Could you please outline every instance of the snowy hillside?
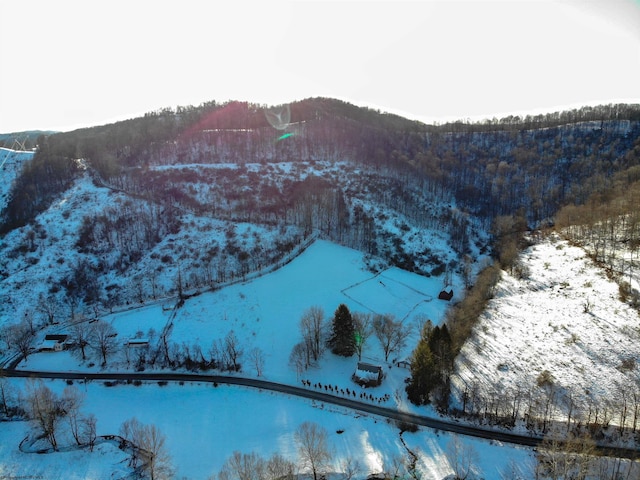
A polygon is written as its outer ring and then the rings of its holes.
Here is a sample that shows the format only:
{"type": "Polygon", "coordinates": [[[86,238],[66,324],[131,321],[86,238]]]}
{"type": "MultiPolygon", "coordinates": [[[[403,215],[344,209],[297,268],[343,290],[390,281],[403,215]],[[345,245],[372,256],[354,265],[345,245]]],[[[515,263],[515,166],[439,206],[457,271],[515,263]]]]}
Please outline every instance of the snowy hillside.
{"type": "Polygon", "coordinates": [[[613,424],[620,424],[621,404],[639,394],[640,376],[638,345],[640,339],[639,312],[620,300],[618,285],[606,277],[605,271],[588,258],[584,250],[572,246],[554,235],[523,251],[521,258],[526,272],[523,278],[516,278],[504,271],[495,291],[495,295],[457,359],[455,382],[459,392],[479,390],[486,399],[494,398],[499,391],[506,404],[518,398],[522,401],[528,396],[537,396],[544,391],[553,396],[553,410],[562,418],[572,415],[579,421],[593,420],[592,411],[613,417],[613,424]]]}
{"type": "MultiPolygon", "coordinates": [[[[392,180],[379,173],[354,168],[347,163],[301,162],[297,163],[156,167],[141,176],[146,181],[164,183],[165,199],[148,199],[97,183],[87,170],[31,224],[11,231],[0,242],[0,281],[3,301],[0,307],[0,324],[10,324],[28,315],[37,325],[52,319],[42,311],[45,307],[59,322],[77,313],[89,315],[169,297],[176,296],[180,288],[193,292],[221,286],[277,265],[296,253],[296,248],[314,235],[337,236],[332,219],[280,200],[285,209],[285,218],[259,212],[261,192],[269,188],[298,188],[305,195],[306,182],[332,182],[345,191],[347,214],[365,226],[351,229],[341,226],[344,242],[361,244],[377,254],[368,256],[370,268],[376,270],[394,264],[440,278],[444,282],[459,268],[451,234],[441,227],[458,215],[454,207],[425,194],[423,199],[419,190],[408,190],[404,195],[413,197],[411,211],[398,211],[398,198],[383,191],[393,185],[392,180]],[[171,206],[169,190],[184,195],[178,206],[171,206]],[[250,202],[246,214],[235,214],[237,202],[250,202]],[[387,195],[384,202],[378,200],[381,195],[387,195]]],[[[477,258],[486,239],[481,228],[461,216],[459,222],[465,230],[464,248],[477,258]]],[[[306,201],[310,207],[327,199],[311,197],[306,201]]]]}

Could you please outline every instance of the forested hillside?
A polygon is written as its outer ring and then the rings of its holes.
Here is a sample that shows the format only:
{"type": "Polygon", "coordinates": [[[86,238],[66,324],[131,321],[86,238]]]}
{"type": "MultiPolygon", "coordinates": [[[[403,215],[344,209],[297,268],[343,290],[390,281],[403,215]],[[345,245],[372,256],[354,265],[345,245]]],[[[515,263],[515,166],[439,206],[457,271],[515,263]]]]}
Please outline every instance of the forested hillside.
{"type": "MultiPolygon", "coordinates": [[[[633,205],[631,184],[640,166],[640,105],[612,105],[522,118],[511,117],[474,124],[429,125],[335,100],[316,98],[278,107],[233,102],[166,109],[118,123],[39,137],[34,158],[26,164],[10,188],[0,225],[2,256],[0,276],[26,288],[17,275],[33,275],[48,246],[64,244],[75,252],[74,257],[54,253],[40,274],[50,296],[73,310],[79,300],[105,306],[173,293],[184,286],[201,287],[244,275],[280,260],[304,239],[315,234],[362,251],[383,262],[426,275],[461,274],[468,285],[482,265],[476,261],[496,248],[503,250],[514,232],[549,223],[562,206],[592,205],[616,188],[628,207],[633,205]],[[56,208],[66,223],[60,233],[61,221],[52,216],[56,208]],[[212,232],[217,232],[207,247],[200,244],[212,232]],[[157,286],[156,276],[165,276],[164,288],[157,286]],[[490,246],[488,235],[491,231],[499,241],[490,246]]],[[[18,295],[11,286],[9,295],[18,295]]]]}
{"type": "Polygon", "coordinates": [[[601,192],[612,186],[611,176],[639,164],[640,106],[612,105],[523,118],[512,117],[475,124],[458,123],[432,126],[329,99],[310,99],[274,110],[263,106],[237,102],[204,104],[198,107],[182,107],[150,113],[143,117],[109,125],[48,136],[39,136],[37,156],[14,187],[9,205],[3,213],[2,232],[24,224],[45,208],[54,196],[65,189],[77,173],[76,159],[86,159],[107,184],[137,186],[141,170],[150,166],[201,163],[271,163],[284,161],[343,160],[376,168],[387,167],[404,169],[406,175],[422,174],[426,189],[434,193],[453,192],[460,206],[478,216],[486,218],[513,213],[524,207],[528,221],[535,223],[552,217],[561,206],[568,203],[583,204],[592,193],[601,192]]]}

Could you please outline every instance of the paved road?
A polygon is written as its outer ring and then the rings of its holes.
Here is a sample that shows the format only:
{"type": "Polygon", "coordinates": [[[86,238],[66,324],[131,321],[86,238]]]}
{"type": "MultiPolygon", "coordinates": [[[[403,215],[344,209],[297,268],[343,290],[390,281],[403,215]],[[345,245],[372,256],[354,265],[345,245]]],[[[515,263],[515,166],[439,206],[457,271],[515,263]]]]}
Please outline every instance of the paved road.
{"type": "MultiPolygon", "coordinates": [[[[479,427],[450,420],[446,420],[414,414],[310,389],[252,378],[218,375],[206,375],[182,373],[147,373],[143,372],[115,373],[49,372],[10,369],[3,372],[9,377],[85,380],[124,381],[174,381],[212,383],[242,386],[278,392],[327,403],[391,419],[439,430],[500,442],[532,447],[538,446],[543,441],[541,437],[522,435],[479,427]]],[[[612,447],[599,447],[599,452],[603,455],[624,458],[636,459],[640,457],[640,449],[632,449],[612,447]]]]}

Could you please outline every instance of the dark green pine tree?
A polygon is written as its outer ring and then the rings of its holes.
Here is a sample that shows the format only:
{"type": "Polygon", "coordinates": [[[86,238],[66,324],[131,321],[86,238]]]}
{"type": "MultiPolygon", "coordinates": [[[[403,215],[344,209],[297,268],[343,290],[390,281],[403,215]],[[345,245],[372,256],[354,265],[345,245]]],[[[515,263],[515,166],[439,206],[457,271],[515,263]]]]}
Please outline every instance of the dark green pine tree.
{"type": "Polygon", "coordinates": [[[411,361],[411,376],[406,388],[408,399],[413,403],[417,405],[424,405],[430,403],[430,393],[434,386],[434,365],[433,356],[427,340],[422,337],[413,353],[411,361]]]}
{"type": "Polygon", "coordinates": [[[413,353],[411,364],[411,376],[406,389],[409,400],[415,404],[420,405],[434,402],[439,409],[446,410],[449,401],[450,389],[450,375],[453,369],[453,355],[450,336],[446,325],[432,327],[429,321],[422,332],[420,341],[413,353]]]}
{"type": "Polygon", "coordinates": [[[346,305],[340,304],[335,312],[332,324],[331,335],[328,342],[328,346],[334,354],[349,357],[353,355],[356,351],[355,330],[355,325],[351,313],[346,305]]]}

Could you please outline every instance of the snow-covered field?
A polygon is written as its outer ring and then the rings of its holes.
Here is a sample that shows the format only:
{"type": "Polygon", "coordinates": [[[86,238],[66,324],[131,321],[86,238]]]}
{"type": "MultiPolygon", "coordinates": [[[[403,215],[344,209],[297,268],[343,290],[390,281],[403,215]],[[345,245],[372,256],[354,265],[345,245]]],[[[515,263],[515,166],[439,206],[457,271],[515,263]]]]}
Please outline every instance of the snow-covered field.
{"type": "MultiPolygon", "coordinates": [[[[172,327],[169,340],[178,344],[199,345],[206,353],[213,343],[233,330],[245,352],[257,346],[265,353],[264,378],[275,381],[297,383],[296,372],[289,364],[289,357],[292,347],[302,339],[298,324],[304,311],[313,306],[321,307],[328,322],[339,304],[345,303],[352,312],[392,313],[413,331],[405,349],[393,358],[405,359],[409,356],[417,338],[416,318],[425,315],[437,324],[443,317],[448,304],[436,298],[442,286],[442,279],[437,277],[423,277],[393,267],[376,275],[366,270],[362,253],[327,241],[320,240],[315,242],[295,260],[273,273],[190,298],[174,315],[163,302],[102,317],[114,326],[122,342],[141,333],[146,338],[150,328],[159,334],[171,319],[172,327]]],[[[67,353],[57,354],[46,353],[31,355],[21,366],[32,368],[75,370],[88,368],[67,353]]],[[[320,364],[318,368],[305,373],[307,377],[318,377],[317,381],[348,382],[356,361],[352,359],[343,367],[336,358],[331,365],[320,364]]],[[[363,359],[380,363],[384,356],[376,338],[371,336],[365,345],[363,359]]],[[[244,360],[244,374],[254,374],[250,361],[244,360]]],[[[402,370],[402,377],[409,373],[402,370]]],[[[61,327],[53,327],[58,333],[61,327]]]]}
{"type": "Polygon", "coordinates": [[[27,434],[25,422],[5,422],[0,424],[0,478],[12,479],[25,478],[29,479],[62,480],[80,480],[114,478],[123,478],[130,473],[131,469],[127,467],[128,455],[109,442],[96,446],[93,452],[72,449],[51,454],[23,453],[18,448],[20,442],[27,434]]]}
{"type": "MultiPolygon", "coordinates": [[[[335,470],[346,456],[353,456],[363,467],[362,477],[388,469],[394,457],[408,455],[400,440],[398,427],[378,418],[282,395],[236,387],[201,385],[156,385],[106,387],[98,382],[77,386],[87,393],[83,411],[98,416],[98,435],[117,434],[123,421],[136,416],[142,423],[155,424],[166,435],[169,449],[180,478],[204,478],[220,469],[225,460],[236,450],[247,453],[254,451],[266,457],[277,451],[292,459],[297,458],[292,434],[303,421],[313,421],[326,428],[335,452],[335,470]]],[[[448,303],[436,299],[443,279],[423,277],[396,269],[387,270],[376,276],[366,270],[362,253],[324,241],[317,241],[295,260],[274,273],[189,299],[175,316],[171,338],[175,342],[199,343],[205,348],[233,328],[246,352],[255,347],[262,349],[266,357],[263,378],[300,385],[297,373],[288,361],[292,346],[301,340],[298,324],[301,314],[313,304],[322,307],[328,320],[340,303],[345,303],[352,311],[399,312],[410,325],[417,315],[425,315],[437,322],[442,318],[448,303]]],[[[445,455],[453,436],[424,429],[416,433],[404,433],[404,441],[419,458],[418,466],[426,479],[440,479],[453,472],[445,455]]],[[[497,478],[513,461],[526,470],[531,462],[532,451],[475,440],[463,439],[476,451],[478,472],[485,478],[497,478]]],[[[430,409],[419,409],[407,403],[403,388],[408,371],[383,362],[383,355],[376,338],[370,338],[364,349],[364,360],[384,365],[387,375],[381,387],[367,391],[378,397],[389,394],[387,405],[409,410],[433,413],[430,409]]],[[[159,332],[172,315],[159,304],[104,317],[119,331],[119,337],[126,338],[152,328],[159,332]]],[[[20,474],[45,468],[40,462],[56,462],[49,459],[60,454],[40,455],[18,453],[17,445],[26,432],[26,424],[21,430],[12,423],[11,433],[2,433],[4,448],[1,461],[10,466],[12,474],[20,474]]],[[[302,374],[302,378],[360,390],[350,379],[356,365],[356,358],[344,359],[326,353],[320,363],[302,374]]],[[[68,352],[33,354],[20,366],[24,368],[81,371],[89,368],[68,352]]],[[[81,462],[82,469],[97,468],[92,462],[101,463],[104,472],[109,472],[119,457],[111,453],[88,453],[81,462]]],[[[74,466],[65,462],[63,453],[59,465],[60,476],[46,478],[70,478],[65,472],[75,471],[74,466]]],[[[406,359],[415,343],[416,332],[399,356],[406,359]]],[[[244,360],[242,375],[255,376],[250,361],[244,360]]],[[[46,383],[54,390],[61,391],[65,385],[61,380],[46,383]]],[[[109,369],[127,368],[121,356],[109,369]]]]}
{"type": "MultiPolygon", "coordinates": [[[[125,420],[135,417],[144,424],[154,424],[167,436],[167,446],[176,470],[176,478],[205,479],[218,472],[227,458],[235,451],[246,453],[255,452],[266,458],[277,452],[294,461],[297,457],[293,432],[305,421],[315,422],[327,430],[329,443],[333,451],[333,470],[340,471],[339,463],[350,456],[361,464],[360,479],[371,473],[390,470],[394,457],[407,457],[407,450],[402,444],[397,426],[380,419],[289,396],[256,391],[240,387],[184,385],[171,384],[164,386],[155,385],[106,387],[98,383],[90,383],[87,388],[83,411],[96,413],[98,435],[118,433],[120,426],[125,420]]],[[[23,422],[14,422],[0,428],[0,475],[40,475],[49,480],[84,478],[121,478],[122,474],[110,475],[127,470],[124,455],[106,445],[92,453],[67,452],[42,455],[18,452],[18,443],[25,434],[26,426],[23,422]]],[[[455,435],[426,430],[403,434],[406,444],[419,458],[417,466],[425,479],[442,479],[453,471],[446,456],[455,435]]],[[[496,445],[484,441],[463,439],[476,455],[477,472],[487,479],[498,479],[513,461],[524,470],[530,467],[533,455],[529,450],[496,445]]],[[[51,381],[46,384],[53,390],[60,392],[66,384],[60,381],[51,381]]],[[[84,392],[84,385],[77,385],[84,392]]]]}
{"type": "MultiPolygon", "coordinates": [[[[366,270],[362,253],[325,241],[317,241],[293,261],[271,274],[191,298],[175,314],[162,303],[105,316],[115,328],[121,343],[136,336],[149,337],[148,331],[161,332],[170,320],[172,324],[169,340],[178,345],[199,345],[206,354],[215,341],[223,339],[230,331],[234,332],[244,353],[242,375],[255,377],[256,373],[248,354],[254,348],[259,348],[265,354],[262,378],[283,383],[300,384],[298,372],[289,362],[291,350],[302,339],[299,327],[300,316],[312,305],[323,309],[328,324],[339,304],[345,303],[352,312],[403,313],[404,317],[400,317],[411,332],[405,347],[386,363],[378,340],[372,335],[363,348],[363,360],[382,365],[386,375],[385,383],[375,391],[378,397],[389,395],[388,404],[405,409],[414,409],[404,398],[404,380],[408,375],[408,370],[393,366],[393,359],[408,359],[417,340],[417,318],[425,315],[436,323],[442,319],[448,303],[436,299],[443,279],[434,277],[428,278],[393,268],[376,275],[366,270]]],[[[328,354],[300,376],[313,382],[336,385],[341,388],[354,387],[351,378],[356,366],[356,358],[345,359],[328,354]]],[[[85,362],[69,352],[33,354],[20,364],[21,368],[57,371],[101,371],[100,362],[93,358],[85,362]]],[[[131,369],[122,352],[110,360],[108,370],[131,369]]],[[[60,326],[41,332],[41,338],[50,331],[61,332],[60,326]]]]}
{"type": "Polygon", "coordinates": [[[639,393],[640,388],[639,350],[640,332],[639,312],[619,300],[619,285],[606,277],[604,270],[593,263],[583,250],[555,237],[550,237],[524,251],[521,258],[529,271],[528,278],[518,279],[504,272],[491,301],[457,360],[458,386],[480,384],[486,392],[526,391],[535,386],[539,375],[546,370],[552,375],[554,385],[567,399],[570,394],[576,403],[584,409],[589,403],[614,404],[625,394],[639,393]]]}

